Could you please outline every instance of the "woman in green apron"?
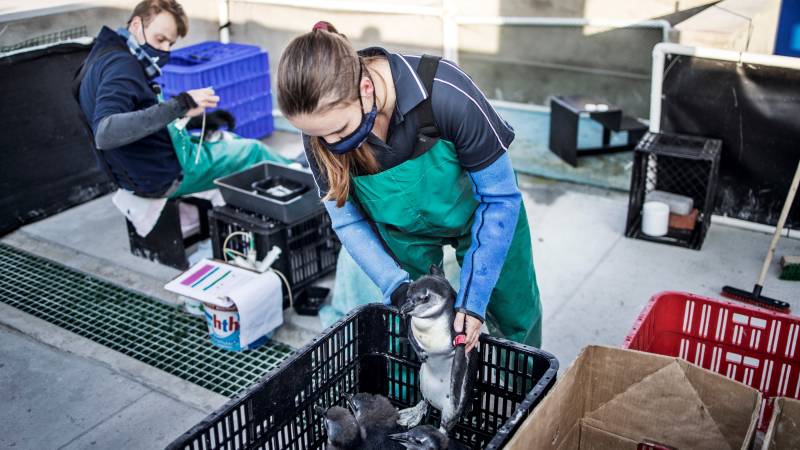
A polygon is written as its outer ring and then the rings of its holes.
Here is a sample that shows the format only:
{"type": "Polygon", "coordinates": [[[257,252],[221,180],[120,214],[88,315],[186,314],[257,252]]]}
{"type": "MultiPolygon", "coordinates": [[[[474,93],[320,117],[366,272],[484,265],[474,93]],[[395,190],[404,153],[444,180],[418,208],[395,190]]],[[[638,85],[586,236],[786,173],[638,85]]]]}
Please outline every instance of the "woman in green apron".
{"type": "Polygon", "coordinates": [[[507,151],[514,136],[513,130],[494,110],[474,83],[455,64],[429,56],[402,56],[377,47],[356,52],[347,39],[326,22],[319,22],[311,32],[292,40],[280,59],[277,83],[279,106],[288,120],[303,132],[307,156],[321,195],[344,248],[337,271],[334,307],[339,303],[377,301],[396,304],[403,300],[408,283],[426,273],[431,264],[442,264],[444,246],[452,246],[461,269],[456,305],[458,312],[454,325],[457,332],[466,331],[468,351],[477,344],[481,325],[488,316],[505,338],[535,346],[541,345],[541,308],[532,257],[530,229],[507,151]]]}

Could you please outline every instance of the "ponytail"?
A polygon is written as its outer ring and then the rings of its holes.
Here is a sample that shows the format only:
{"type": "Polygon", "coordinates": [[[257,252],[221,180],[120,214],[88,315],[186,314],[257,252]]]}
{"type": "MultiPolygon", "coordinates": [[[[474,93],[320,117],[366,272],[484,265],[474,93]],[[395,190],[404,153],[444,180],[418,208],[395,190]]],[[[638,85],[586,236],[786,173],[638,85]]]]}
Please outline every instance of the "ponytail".
{"type": "MultiPolygon", "coordinates": [[[[277,85],[278,105],[285,117],[321,112],[344,101],[359,98],[359,74],[362,61],[346,37],[327,21],[318,21],[311,31],[294,39],[284,51],[280,59],[277,75],[277,85]],[[319,104],[324,99],[326,104],[319,104]]],[[[380,168],[372,150],[366,143],[357,149],[342,155],[335,154],[323,148],[319,137],[312,137],[310,141],[312,153],[329,188],[324,200],[335,200],[338,207],[342,207],[349,196],[351,188],[351,176],[364,173],[368,174],[377,173],[380,168]]]]}

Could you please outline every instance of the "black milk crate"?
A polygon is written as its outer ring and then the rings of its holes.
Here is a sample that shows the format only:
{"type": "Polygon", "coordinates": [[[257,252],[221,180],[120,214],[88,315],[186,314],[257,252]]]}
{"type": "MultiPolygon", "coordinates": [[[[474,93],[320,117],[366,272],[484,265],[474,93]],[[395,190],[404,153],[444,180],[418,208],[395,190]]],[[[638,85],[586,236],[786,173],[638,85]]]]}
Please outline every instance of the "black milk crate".
{"type": "MultiPolygon", "coordinates": [[[[314,405],[325,408],[335,405],[343,406],[342,393],[368,392],[385,395],[399,408],[413,406],[421,399],[418,377],[419,361],[406,339],[407,322],[393,308],[376,303],[360,307],[326,330],[321,335],[254,384],[170,444],[168,449],[323,449],[326,441],[323,419],[314,413],[314,405]]],[[[555,356],[543,351],[502,339],[481,335],[480,342],[481,361],[470,413],[464,415],[451,436],[471,448],[501,449],[555,382],[559,364],[555,356]]],[[[431,423],[438,423],[434,416],[431,423]]]]}
{"type": "MultiPolygon", "coordinates": [[[[315,281],[335,270],[340,243],[332,229],[330,218],[324,210],[292,223],[286,224],[260,214],[247,211],[226,205],[213,208],[209,213],[209,228],[212,240],[213,258],[224,260],[222,246],[227,236],[237,231],[249,232],[253,234],[257,258],[261,261],[273,246],[282,248],[282,253],[272,267],[285,275],[295,297],[315,281]]],[[[244,240],[239,237],[232,237],[228,243],[228,248],[242,253],[246,250],[244,240]]],[[[285,307],[288,306],[288,294],[284,294],[285,307]]]]}
{"type": "Polygon", "coordinates": [[[718,178],[722,140],[695,136],[677,134],[648,132],[639,142],[635,150],[625,236],[639,239],[685,247],[697,250],[701,248],[709,227],[713,211],[718,178]],[[699,213],[693,231],[681,230],[670,228],[667,235],[658,237],[646,235],[641,231],[642,209],[647,194],[655,189],[691,197],[699,213]]]}

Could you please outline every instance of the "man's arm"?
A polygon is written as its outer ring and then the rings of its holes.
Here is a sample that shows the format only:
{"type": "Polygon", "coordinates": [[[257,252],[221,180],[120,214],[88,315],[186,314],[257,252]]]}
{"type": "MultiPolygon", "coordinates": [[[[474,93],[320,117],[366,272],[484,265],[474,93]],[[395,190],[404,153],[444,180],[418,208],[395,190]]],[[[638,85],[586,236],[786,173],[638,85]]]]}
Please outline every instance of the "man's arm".
{"type": "Polygon", "coordinates": [[[198,115],[207,107],[215,107],[219,100],[211,89],[200,89],[182,93],[163,103],[154,105],[137,111],[136,106],[146,98],[152,96],[151,88],[142,75],[138,62],[124,54],[111,54],[97,62],[100,73],[96,96],[96,104],[92,125],[97,148],[103,150],[119,147],[141,139],[158,131],[174,120],[185,115],[198,115]]]}
{"type": "Polygon", "coordinates": [[[95,142],[98,149],[105,150],[122,146],[137,141],[162,129],[174,120],[185,115],[192,109],[199,106],[188,93],[184,92],[166,102],[157,104],[141,110],[111,114],[102,118],[97,125],[95,133],[95,142]]]}

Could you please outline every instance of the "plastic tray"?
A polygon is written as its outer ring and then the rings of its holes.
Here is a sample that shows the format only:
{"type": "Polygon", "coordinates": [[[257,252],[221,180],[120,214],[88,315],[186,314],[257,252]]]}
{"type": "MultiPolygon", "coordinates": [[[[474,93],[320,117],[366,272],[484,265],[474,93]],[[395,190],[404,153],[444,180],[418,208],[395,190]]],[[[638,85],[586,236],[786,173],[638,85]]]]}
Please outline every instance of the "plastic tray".
{"type": "Polygon", "coordinates": [[[217,179],[213,182],[218,186],[224,199],[227,204],[249,211],[286,223],[292,223],[316,213],[323,211],[323,206],[319,198],[315,183],[310,172],[306,170],[295,169],[279,164],[265,162],[228,176],[217,179]],[[285,201],[280,201],[261,195],[252,187],[254,183],[271,177],[282,177],[298,183],[308,188],[303,194],[285,201]]]}
{"type": "MultiPolygon", "coordinates": [[[[359,308],[325,331],[317,338],[255,384],[213,413],[169,445],[168,449],[219,449],[223,448],[260,449],[322,449],[325,445],[325,429],[321,418],[314,413],[314,406],[326,407],[342,403],[342,393],[369,392],[385,395],[399,407],[407,407],[415,404],[421,399],[417,375],[419,364],[413,351],[405,341],[407,323],[391,307],[371,303],[359,308]]],[[[498,449],[503,447],[517,428],[553,385],[557,376],[558,360],[549,353],[505,340],[483,335],[480,340],[481,362],[471,410],[454,429],[453,437],[470,448],[498,449]]]]}
{"type": "Polygon", "coordinates": [[[759,429],[763,431],[767,428],[772,410],[773,397],[779,396],[800,398],[800,348],[797,344],[800,333],[800,317],[774,312],[757,307],[678,292],[664,292],[654,295],[638,318],[623,344],[625,348],[681,358],[757,389],[764,395],[759,421],[759,429]]]}

